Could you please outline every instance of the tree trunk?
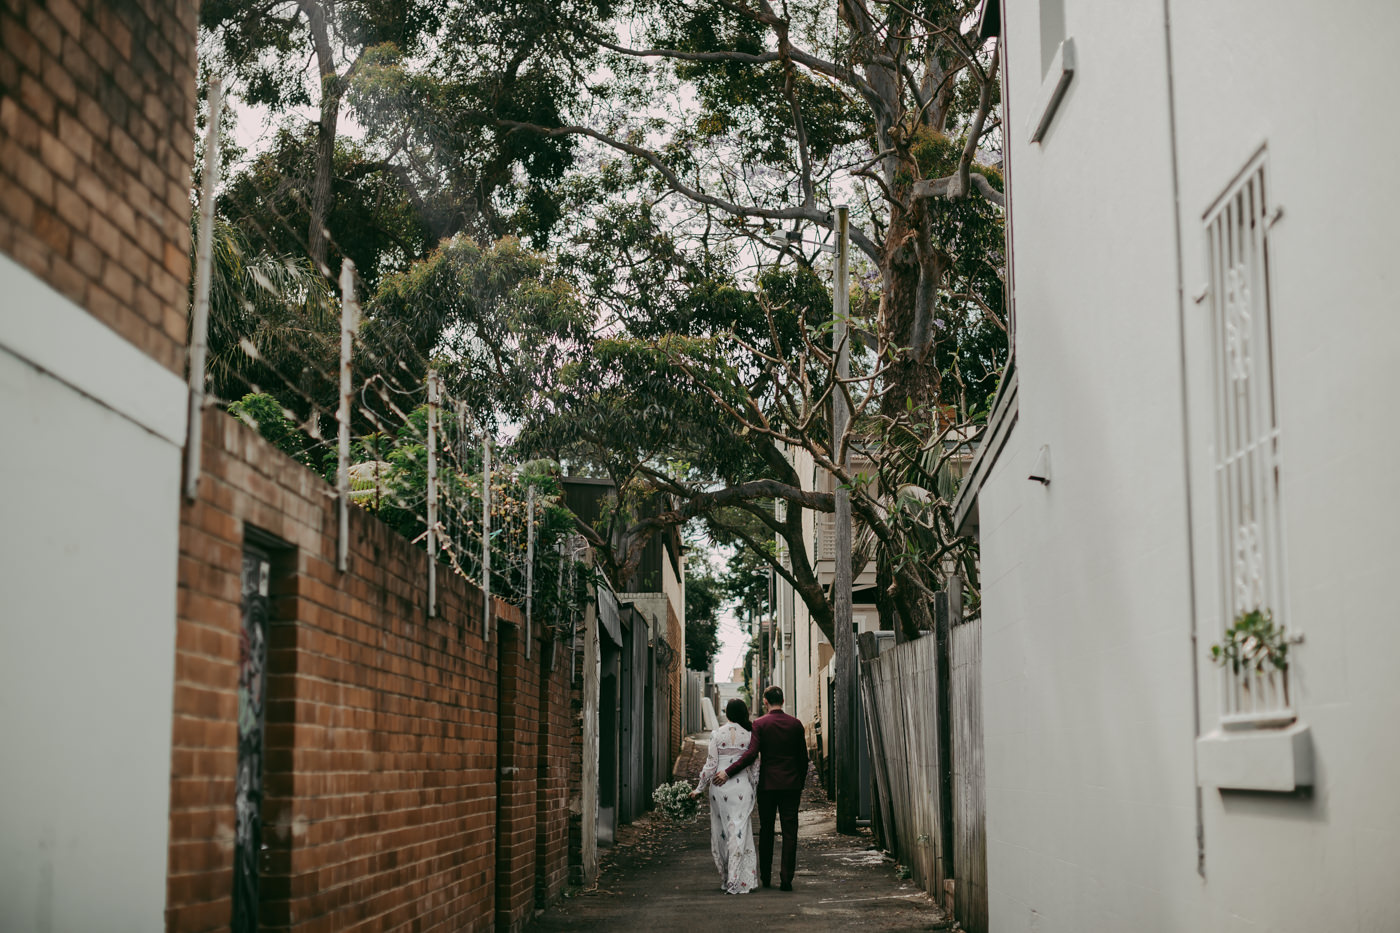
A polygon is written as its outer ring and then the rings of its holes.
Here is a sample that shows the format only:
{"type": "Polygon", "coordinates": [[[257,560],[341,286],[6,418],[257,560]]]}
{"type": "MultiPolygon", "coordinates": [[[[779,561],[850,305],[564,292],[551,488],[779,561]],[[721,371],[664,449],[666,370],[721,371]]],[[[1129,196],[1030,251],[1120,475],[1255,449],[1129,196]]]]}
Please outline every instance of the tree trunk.
{"type": "Polygon", "coordinates": [[[883,287],[879,312],[881,346],[895,355],[885,378],[880,410],[892,418],[907,410],[908,400],[918,409],[935,404],[939,399],[940,378],[933,347],[936,342],[936,325],[933,315],[937,288],[942,277],[945,260],[929,238],[926,199],[917,199],[908,211],[899,205],[893,206],[881,264],[883,287]]]}
{"type": "Polygon", "coordinates": [[[334,159],[341,95],[338,78],[333,73],[323,79],[323,91],[320,120],[318,127],[309,211],[308,252],[317,269],[324,275],[330,276],[328,261],[329,232],[327,228],[327,218],[331,201],[334,159]]]}
{"type": "Polygon", "coordinates": [[[325,5],[321,0],[298,0],[298,5],[308,24],[316,57],[321,86],[321,101],[310,199],[307,243],[308,253],[318,271],[328,277],[333,277],[327,261],[329,236],[326,224],[330,204],[339,111],[343,92],[343,81],[337,73],[331,39],[331,32],[325,5]]]}

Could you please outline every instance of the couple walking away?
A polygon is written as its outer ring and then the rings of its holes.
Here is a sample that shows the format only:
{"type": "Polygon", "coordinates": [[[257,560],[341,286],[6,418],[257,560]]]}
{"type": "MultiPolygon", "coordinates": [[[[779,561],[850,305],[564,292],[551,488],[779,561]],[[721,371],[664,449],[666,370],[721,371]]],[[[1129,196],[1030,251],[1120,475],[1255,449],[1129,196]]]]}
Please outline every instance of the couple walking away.
{"type": "Polygon", "coordinates": [[[711,811],[712,851],[725,892],[733,894],[744,894],[758,886],[771,887],[775,816],[781,819],[783,842],[779,888],[790,892],[795,871],[798,811],[809,762],[803,723],[783,711],[784,694],[780,687],[772,686],[763,692],[768,713],[750,724],[745,701],[736,698],[725,705],[728,722],[712,733],[707,760],[693,796],[699,796],[708,785],[711,811]],[[760,830],[757,853],[751,831],[751,814],[756,802],[759,812],[760,830]],[[757,759],[758,769],[748,767],[757,759]]]}

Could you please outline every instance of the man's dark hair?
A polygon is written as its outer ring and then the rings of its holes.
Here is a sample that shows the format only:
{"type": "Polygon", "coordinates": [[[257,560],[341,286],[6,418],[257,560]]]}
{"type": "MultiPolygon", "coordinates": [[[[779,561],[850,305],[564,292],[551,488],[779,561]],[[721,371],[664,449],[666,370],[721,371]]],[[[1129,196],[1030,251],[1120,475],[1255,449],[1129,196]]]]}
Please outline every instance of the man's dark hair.
{"type": "Polygon", "coordinates": [[[772,685],[765,690],[763,694],[764,699],[771,705],[780,706],[784,703],[784,694],[782,688],[776,685],[772,685]]]}

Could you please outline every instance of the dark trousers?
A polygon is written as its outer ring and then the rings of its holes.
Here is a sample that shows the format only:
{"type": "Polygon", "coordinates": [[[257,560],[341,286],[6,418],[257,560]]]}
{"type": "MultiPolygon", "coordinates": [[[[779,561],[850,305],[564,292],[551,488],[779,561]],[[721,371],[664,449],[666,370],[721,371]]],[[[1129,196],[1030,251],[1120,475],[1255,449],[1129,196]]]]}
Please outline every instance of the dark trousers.
{"type": "Polygon", "coordinates": [[[780,817],[783,839],[780,880],[782,884],[790,885],[794,879],[796,858],[798,815],[801,793],[801,788],[784,790],[760,790],[756,793],[760,825],[758,852],[758,863],[760,879],[766,885],[770,884],[774,843],[775,816],[780,817]]]}

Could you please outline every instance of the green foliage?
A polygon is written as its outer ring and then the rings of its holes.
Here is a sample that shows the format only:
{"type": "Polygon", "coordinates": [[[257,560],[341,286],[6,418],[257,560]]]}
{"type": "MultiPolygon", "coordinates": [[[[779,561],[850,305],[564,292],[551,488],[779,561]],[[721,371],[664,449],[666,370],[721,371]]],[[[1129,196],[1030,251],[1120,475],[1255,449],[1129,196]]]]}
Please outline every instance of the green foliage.
{"type": "Polygon", "coordinates": [[[333,408],[336,390],[328,375],[336,371],[339,308],[328,284],[304,257],[258,251],[236,225],[217,217],[213,226],[207,370],[210,390],[219,399],[236,399],[250,393],[271,395],[298,425],[315,432],[314,410],[333,408]]]}
{"type": "Polygon", "coordinates": [[[709,572],[707,567],[687,573],[685,584],[685,636],[687,669],[701,671],[710,670],[719,647],[718,632],[719,616],[724,600],[724,595],[720,581],[709,572]]]}
{"type": "Polygon", "coordinates": [[[770,562],[766,556],[757,553],[749,548],[741,547],[736,550],[720,579],[720,589],[726,601],[734,603],[741,617],[762,617],[769,613],[770,562]]]}
{"type": "MultiPolygon", "coordinates": [[[[327,266],[338,271],[344,257],[354,261],[364,294],[373,292],[382,276],[405,269],[432,249],[445,225],[440,215],[451,210],[449,205],[423,199],[403,185],[401,176],[362,143],[344,139],[336,142],[332,165],[334,195],[324,222],[332,237],[327,266]]],[[[316,135],[314,127],[277,131],[267,148],[229,179],[219,198],[218,215],[236,226],[255,250],[278,255],[307,256],[308,195],[315,171],[316,135]]]]}
{"type": "Polygon", "coordinates": [[[1265,673],[1271,670],[1287,671],[1290,642],[1283,626],[1275,624],[1270,610],[1256,608],[1237,617],[1233,625],[1226,629],[1224,642],[1211,645],[1212,660],[1219,666],[1229,666],[1235,675],[1242,672],[1265,673]]]}
{"type": "Polygon", "coordinates": [[[263,393],[250,393],[229,404],[226,410],[253,428],[280,450],[309,467],[315,467],[314,458],[309,440],[296,426],[289,414],[273,396],[263,393]]]}
{"type": "MultiPolygon", "coordinates": [[[[925,445],[929,432],[985,412],[1007,352],[1006,334],[993,319],[1003,308],[1004,229],[1000,210],[979,196],[910,205],[907,183],[953,173],[982,88],[949,44],[975,9],[970,0],[929,0],[871,7],[868,27],[816,0],[766,6],[702,0],[682,6],[660,0],[445,0],[281,0],[261,7],[211,0],[200,9],[207,50],[244,99],[280,109],[342,100],[365,136],[334,142],[328,265],[350,256],[362,275],[366,321],[357,341],[356,386],[378,376],[405,392],[418,392],[430,364],[480,421],[521,425],[520,450],[569,463],[570,471],[612,478],[618,495],[595,530],[608,572],[622,574],[652,515],[744,481],[787,477],[778,445],[741,423],[754,418],[818,451],[831,440],[825,419],[826,366],[801,354],[804,340],[829,345],[831,321],[827,260],[810,241],[825,221],[798,213],[854,195],[853,224],[869,238],[853,269],[857,372],[888,366],[870,391],[890,396],[857,425],[862,444],[884,458],[875,490],[916,486],[945,498],[952,482],[925,445]],[[740,204],[744,218],[675,192],[647,158],[562,129],[572,125],[652,152],[681,185],[740,204]],[[312,23],[323,12],[338,72],[325,81],[310,73],[312,23]],[[742,56],[698,61],[664,55],[635,57],[606,48],[615,39],[625,44],[742,56]],[[916,295],[934,338],[910,355],[916,295]],[[787,41],[810,57],[771,58],[787,41]],[[917,87],[925,79],[943,90],[924,102],[917,87]],[[850,174],[863,165],[891,191],[850,174]]],[[[279,305],[227,326],[216,354],[239,392],[271,391],[309,437],[321,436],[316,412],[334,410],[335,303],[325,284],[275,289],[279,305]]],[[[287,122],[269,147],[229,181],[220,208],[248,243],[245,256],[304,256],[310,193],[327,151],[312,126],[287,122]]],[[[936,504],[899,494],[879,549],[883,563],[914,568],[932,584],[950,533],[936,504]]],[[[416,536],[423,456],[416,413],[366,474],[385,517],[416,536]],[[396,486],[381,496],[385,470],[396,486]]],[[[753,606],[765,600],[773,530],[748,503],[706,510],[712,532],[744,544],[753,559],[733,597],[753,606]]],[[[370,393],[367,403],[388,424],[401,420],[370,393]]],[[[995,189],[1003,188],[998,171],[978,166],[995,189]]]]}
{"type": "MultiPolygon", "coordinates": [[[[491,479],[491,555],[492,592],[515,604],[524,606],[529,539],[528,490],[535,488],[534,615],[539,624],[549,627],[567,627],[583,607],[594,575],[562,547],[574,532],[574,516],[564,504],[557,463],[532,460],[513,469],[492,470],[491,479]]],[[[374,513],[409,540],[420,541],[426,530],[427,462],[427,406],[415,408],[393,438],[378,434],[358,438],[352,448],[352,497],[357,504],[374,513]]],[[[479,459],[464,465],[478,471],[470,474],[444,468],[439,470],[439,543],[444,561],[473,581],[482,580],[483,482],[479,459]]],[[[453,422],[443,419],[441,443],[444,449],[458,445],[453,422]]]]}
{"type": "Polygon", "coordinates": [[[368,304],[363,338],[386,359],[400,361],[422,379],[428,359],[434,359],[450,395],[487,417],[520,419],[536,406],[540,395],[552,388],[556,373],[576,358],[588,332],[589,319],[573,288],[542,255],[527,250],[510,237],[487,246],[461,235],[444,242],[428,256],[405,271],[386,276],[368,304]]]}

